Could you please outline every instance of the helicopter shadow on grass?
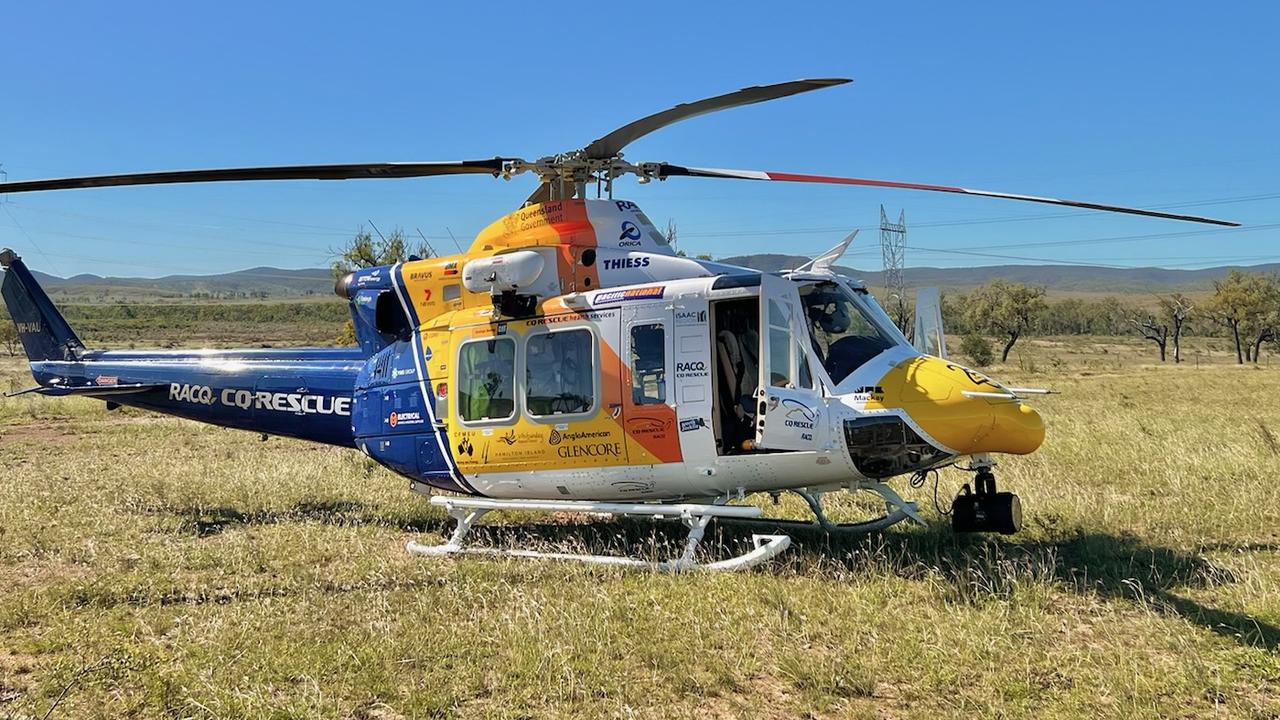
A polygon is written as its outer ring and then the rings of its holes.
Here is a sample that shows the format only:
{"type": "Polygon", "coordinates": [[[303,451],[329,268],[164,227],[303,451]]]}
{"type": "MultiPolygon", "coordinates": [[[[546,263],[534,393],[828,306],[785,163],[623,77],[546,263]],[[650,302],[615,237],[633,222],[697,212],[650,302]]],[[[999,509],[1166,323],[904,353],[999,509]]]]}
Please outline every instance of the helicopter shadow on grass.
{"type": "MultiPolygon", "coordinates": [[[[950,601],[975,603],[1007,597],[1027,583],[1047,583],[1081,594],[1092,594],[1104,600],[1137,601],[1163,614],[1182,618],[1249,646],[1280,651],[1280,628],[1240,612],[1210,607],[1176,592],[1226,586],[1239,580],[1235,573],[1203,556],[1146,542],[1137,537],[1082,529],[1048,528],[1037,538],[955,534],[944,522],[865,535],[833,534],[805,524],[743,524],[720,521],[710,525],[700,551],[704,559],[723,558],[750,550],[753,534],[775,530],[792,536],[792,548],[762,570],[779,574],[809,575],[826,572],[888,572],[906,578],[942,578],[950,601]]],[[[508,516],[504,521],[474,525],[467,542],[470,546],[508,548],[667,560],[681,556],[688,530],[681,523],[628,518],[582,520],[540,516],[508,516]]],[[[282,510],[243,511],[229,506],[172,509],[182,520],[181,529],[204,538],[232,527],[283,522],[315,522],[332,525],[379,525],[417,534],[447,538],[455,523],[435,509],[407,510],[401,514],[351,501],[305,501],[282,510]]]]}

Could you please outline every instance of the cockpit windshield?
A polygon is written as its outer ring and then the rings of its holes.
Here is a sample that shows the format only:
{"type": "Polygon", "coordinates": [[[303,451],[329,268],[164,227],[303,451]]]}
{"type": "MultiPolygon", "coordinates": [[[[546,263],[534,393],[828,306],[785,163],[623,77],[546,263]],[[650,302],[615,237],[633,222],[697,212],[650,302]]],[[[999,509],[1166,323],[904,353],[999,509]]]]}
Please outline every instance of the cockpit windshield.
{"type": "Polygon", "coordinates": [[[804,309],[813,348],[832,381],[838,385],[855,370],[882,352],[897,345],[896,341],[870,318],[849,290],[839,283],[827,281],[803,285],[798,290],[804,309]]]}

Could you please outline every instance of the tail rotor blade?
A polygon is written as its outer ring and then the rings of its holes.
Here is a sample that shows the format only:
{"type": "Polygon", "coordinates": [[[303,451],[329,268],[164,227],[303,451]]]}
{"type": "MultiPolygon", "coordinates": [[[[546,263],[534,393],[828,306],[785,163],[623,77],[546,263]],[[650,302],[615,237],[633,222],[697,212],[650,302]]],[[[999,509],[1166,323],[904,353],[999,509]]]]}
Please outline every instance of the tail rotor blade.
{"type": "Polygon", "coordinates": [[[1197,216],[1171,213],[1105,204],[1072,200],[931,184],[860,178],[749,170],[686,167],[662,163],[658,165],[658,177],[662,179],[669,177],[696,177],[850,185],[940,192],[1005,199],[1063,206],[1232,227],[1238,227],[1240,223],[1197,216]]]}

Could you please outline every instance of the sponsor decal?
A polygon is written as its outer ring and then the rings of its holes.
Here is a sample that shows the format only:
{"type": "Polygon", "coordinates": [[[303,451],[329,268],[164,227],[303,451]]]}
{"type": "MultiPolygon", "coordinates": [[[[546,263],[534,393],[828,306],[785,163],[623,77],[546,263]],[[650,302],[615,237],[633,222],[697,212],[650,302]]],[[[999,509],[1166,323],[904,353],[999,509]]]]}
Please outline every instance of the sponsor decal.
{"type": "Polygon", "coordinates": [[[31,334],[42,333],[44,330],[41,322],[16,322],[18,332],[21,334],[31,334]]]}
{"type": "Polygon", "coordinates": [[[662,298],[665,291],[665,286],[651,286],[645,287],[603,292],[597,294],[594,299],[594,304],[599,305],[617,302],[662,298]]]}
{"type": "Polygon", "coordinates": [[[393,368],[391,374],[392,379],[416,374],[416,368],[393,368]]]}
{"type": "Polygon", "coordinates": [[[621,200],[617,201],[614,201],[619,211],[634,211],[639,209],[637,204],[630,201],[621,200]]]}
{"type": "Polygon", "coordinates": [[[99,375],[95,381],[98,386],[117,386],[119,382],[118,376],[99,375]]]}
{"type": "Polygon", "coordinates": [[[505,232],[509,233],[520,232],[547,225],[564,221],[564,207],[563,202],[558,201],[529,207],[508,215],[503,218],[505,232]]]}
{"type": "Polygon", "coordinates": [[[856,388],[853,392],[853,400],[863,402],[870,400],[883,401],[884,397],[884,389],[880,386],[876,385],[874,386],[863,386],[856,388]]]}
{"type": "Polygon", "coordinates": [[[427,270],[429,271],[415,271],[410,273],[409,280],[420,280],[431,279],[435,275],[433,271],[427,270]]]}
{"type": "Polygon", "coordinates": [[[680,421],[680,432],[686,432],[693,431],[702,428],[706,428],[707,426],[704,418],[698,417],[700,418],[694,418],[684,419],[680,421]]]}
{"type": "Polygon", "coordinates": [[[432,296],[432,290],[429,288],[424,288],[424,302],[430,303],[432,296]]]}
{"type": "Polygon", "coordinates": [[[627,430],[632,435],[652,435],[663,434],[669,430],[671,421],[667,419],[645,416],[637,416],[627,420],[627,430]]]}
{"type": "Polygon", "coordinates": [[[556,448],[556,453],[560,458],[569,459],[584,457],[621,457],[621,442],[602,442],[571,445],[564,445],[556,448]]]}
{"type": "Polygon", "coordinates": [[[621,443],[612,440],[612,433],[608,431],[565,431],[553,428],[547,438],[548,444],[555,447],[557,456],[566,459],[589,457],[621,457],[621,443]]]}
{"type": "Polygon", "coordinates": [[[313,394],[258,391],[229,388],[218,391],[208,386],[177,383],[170,383],[169,400],[202,405],[218,404],[243,410],[266,410],[299,414],[350,415],[352,398],[347,397],[337,397],[313,394]]]}
{"type": "Polygon", "coordinates": [[[465,455],[468,457],[474,456],[474,447],[469,438],[465,436],[458,445],[457,448],[459,456],[465,455]]]}
{"type": "Polygon", "coordinates": [[[396,427],[399,425],[409,425],[422,424],[424,420],[419,412],[406,412],[394,411],[389,414],[388,420],[391,427],[396,427]]]}
{"type": "Polygon", "coordinates": [[[800,401],[790,398],[782,399],[781,406],[785,409],[784,426],[806,430],[812,430],[818,414],[815,410],[800,401]]]}
{"type": "Polygon", "coordinates": [[[622,407],[621,403],[612,403],[609,405],[610,411],[610,415],[612,419],[617,419],[621,415],[622,407]]]}
{"type": "Polygon", "coordinates": [[[602,259],[601,264],[605,270],[620,270],[644,268],[650,266],[651,258],[647,256],[640,257],[611,258],[602,259]]]}
{"type": "Polygon", "coordinates": [[[707,364],[703,361],[690,361],[686,362],[680,361],[676,361],[676,377],[679,379],[704,377],[708,375],[707,364]]]}
{"type": "Polygon", "coordinates": [[[531,327],[578,321],[598,322],[604,319],[612,317],[616,314],[616,310],[595,310],[582,313],[573,313],[533,318],[525,321],[525,327],[531,327]]]}
{"type": "Polygon", "coordinates": [[[641,236],[641,232],[639,228],[634,222],[628,220],[621,223],[621,232],[619,236],[619,241],[638,241],[641,236]]]}
{"type": "Polygon", "coordinates": [[[707,321],[707,310],[701,310],[699,311],[685,311],[677,312],[675,316],[677,324],[705,324],[707,321]]]}

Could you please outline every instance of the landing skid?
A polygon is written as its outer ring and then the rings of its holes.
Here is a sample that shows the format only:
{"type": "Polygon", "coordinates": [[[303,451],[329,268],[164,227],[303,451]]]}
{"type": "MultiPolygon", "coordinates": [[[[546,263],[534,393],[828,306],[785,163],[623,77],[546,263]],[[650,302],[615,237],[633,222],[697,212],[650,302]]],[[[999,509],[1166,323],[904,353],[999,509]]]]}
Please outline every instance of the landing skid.
{"type": "Polygon", "coordinates": [[[916,503],[904,500],[899,494],[886,484],[877,482],[864,482],[839,489],[851,492],[864,491],[879,495],[884,500],[885,512],[879,516],[863,521],[848,523],[834,523],[827,517],[822,504],[822,496],[829,493],[832,489],[798,489],[789,491],[801,497],[807,504],[815,519],[811,521],[761,518],[731,519],[735,523],[779,527],[796,527],[810,529],[819,529],[834,534],[855,535],[881,531],[909,518],[922,526],[927,524],[919,515],[916,503]]]}
{"type": "Polygon", "coordinates": [[[694,558],[707,526],[713,518],[748,519],[761,517],[762,511],[758,507],[697,504],[678,504],[666,505],[569,501],[500,500],[483,498],[432,496],[430,502],[445,509],[458,523],[448,542],[440,545],[424,545],[411,540],[405,547],[411,553],[426,556],[441,556],[465,554],[568,560],[597,564],[675,572],[690,570],[729,571],[746,569],[775,557],[790,545],[791,539],[786,535],[753,535],[753,550],[736,557],[712,563],[697,563],[694,558]],[[464,543],[474,524],[486,514],[496,510],[517,510],[543,512],[571,512],[616,515],[643,515],[658,518],[679,518],[689,529],[683,554],[677,559],[659,562],[626,557],[540,552],[536,551],[467,547],[464,543]]]}

